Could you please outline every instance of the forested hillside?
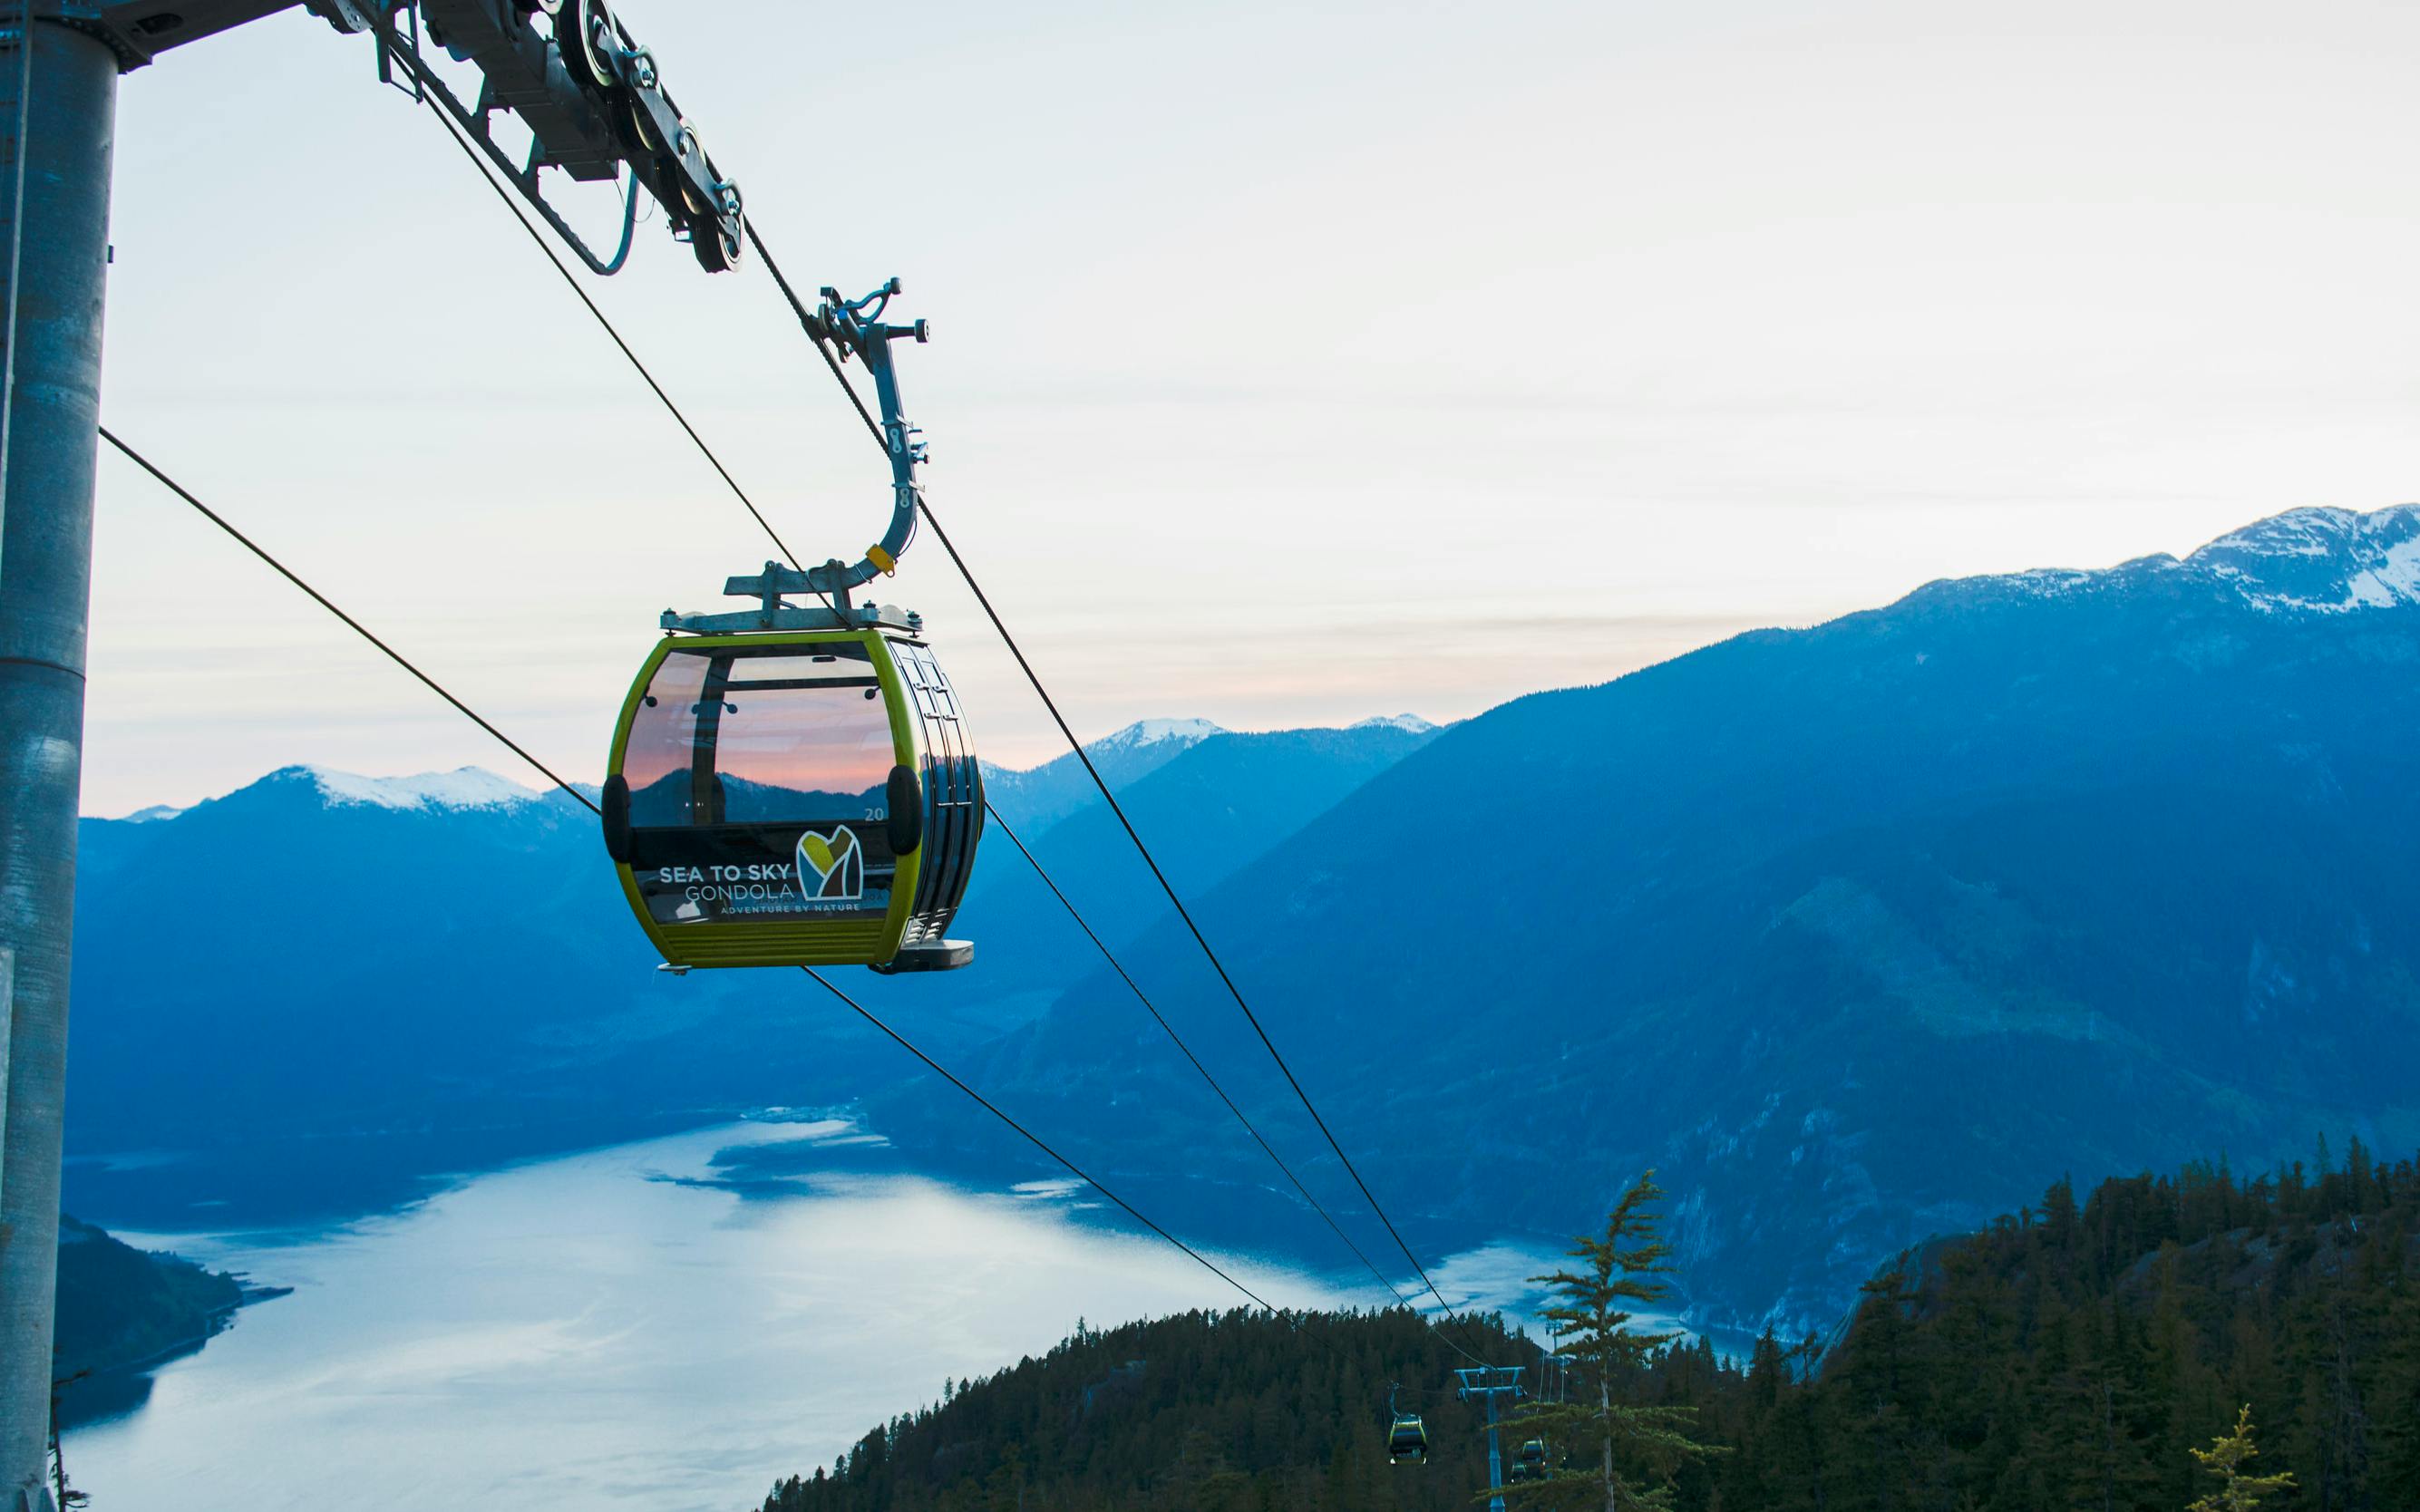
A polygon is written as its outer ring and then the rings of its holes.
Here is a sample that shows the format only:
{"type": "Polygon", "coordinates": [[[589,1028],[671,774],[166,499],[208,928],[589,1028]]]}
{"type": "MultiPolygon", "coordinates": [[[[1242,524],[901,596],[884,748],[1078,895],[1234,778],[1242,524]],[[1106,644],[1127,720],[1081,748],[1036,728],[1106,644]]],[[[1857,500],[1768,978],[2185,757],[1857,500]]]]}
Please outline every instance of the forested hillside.
{"type": "MultiPolygon", "coordinates": [[[[1450,1370],[1468,1362],[1414,1314],[1395,1311],[1282,1316],[1243,1310],[1182,1316],[1077,1334],[1047,1354],[945,1393],[944,1403],[874,1429],[839,1464],[782,1484],[764,1503],[766,1512],[916,1512],[920,1509],[1047,1509],[1390,1507],[1463,1512],[1486,1473],[1478,1410],[1454,1399],[1450,1370]],[[1384,1449],[1390,1383],[1400,1381],[1403,1410],[1424,1415],[1433,1452],[1426,1467],[1390,1465],[1384,1449]]],[[[1538,1350],[1491,1319],[1450,1323],[1451,1338],[1487,1359],[1534,1358],[1538,1350]]]]}
{"type": "Polygon", "coordinates": [[[94,1226],[62,1213],[55,1286],[54,1379],[62,1383],[54,1404],[59,1422],[67,1426],[132,1410],[148,1397],[151,1365],[197,1350],[231,1322],[239,1306],[285,1293],[287,1288],[249,1287],[240,1276],[212,1271],[172,1253],[139,1250],[94,1226]]]}
{"type": "MultiPolygon", "coordinates": [[[[1979,1233],[1927,1245],[1873,1283],[1835,1341],[1760,1341],[1747,1361],[1718,1360],[1707,1345],[1675,1348],[1615,1389],[1638,1400],[1697,1408],[1700,1436],[1727,1450],[1683,1473],[1675,1506],[1695,1511],[2178,1512],[2207,1489],[2188,1450],[2210,1443],[2248,1402],[2258,1428],[2261,1471],[2291,1471],[2299,1485],[2263,1505],[2313,1512],[2375,1512],[2420,1506],[2420,1162],[2378,1163],[2356,1144],[2335,1170],[2238,1180],[2221,1165],[2104,1182],[2081,1203],[2067,1182],[1979,1233]]],[[[943,1404],[875,1429],[840,1464],[777,1486],[765,1512],[975,1512],[980,1509],[1465,1507],[1485,1480],[1478,1421],[1446,1388],[1459,1359],[1433,1330],[1400,1312],[1300,1317],[1197,1314],[1078,1335],[1050,1353],[949,1393],[943,1404]],[[1380,1446],[1388,1381],[1417,1389],[1436,1453],[1428,1466],[1389,1466],[1380,1446]]],[[[1535,1364],[1538,1349],[1487,1322],[1470,1324],[1470,1346],[1496,1362],[1535,1364]]]]}
{"type": "Polygon", "coordinates": [[[176,1256],[137,1250],[97,1227],[63,1214],[61,1221],[54,1338],[58,1376],[131,1366],[178,1349],[197,1347],[216,1331],[243,1301],[243,1288],[236,1277],[210,1271],[176,1256]]]}

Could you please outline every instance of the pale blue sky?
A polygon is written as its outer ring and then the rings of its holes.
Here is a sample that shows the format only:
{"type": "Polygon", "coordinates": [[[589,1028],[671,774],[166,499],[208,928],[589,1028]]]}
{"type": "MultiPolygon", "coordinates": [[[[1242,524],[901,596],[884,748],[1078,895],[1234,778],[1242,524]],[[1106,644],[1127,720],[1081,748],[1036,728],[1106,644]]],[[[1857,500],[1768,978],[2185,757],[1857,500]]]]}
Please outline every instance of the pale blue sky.
{"type": "MultiPolygon", "coordinates": [[[[894,271],[937,337],[903,359],[934,501],[1087,736],[1143,716],[1199,715],[1247,729],[1409,711],[1450,719],[1540,687],[1601,680],[1750,625],[1806,622],[1886,600],[1932,577],[2170,552],[2294,504],[2377,507],[2413,496],[2420,210],[2420,13],[2393,5],[1752,3],[1435,6],[811,6],[629,0],[621,8],[796,279],[868,286],[894,271]]],[[[429,119],[373,79],[370,48],[297,12],[176,54],[122,86],[104,411],[112,425],[563,770],[593,779],[620,694],[663,606],[711,607],[722,576],[761,563],[764,542],[429,119]]],[[[512,761],[121,461],[104,458],[85,785],[87,812],[195,800],[296,760],[380,774],[512,761]]],[[[880,465],[758,269],[710,279],[655,224],[599,298],[801,552],[854,554],[888,508],[880,465]]],[[[1023,765],[1055,749],[1040,711],[929,540],[885,595],[924,610],[993,756],[1023,765]]]]}

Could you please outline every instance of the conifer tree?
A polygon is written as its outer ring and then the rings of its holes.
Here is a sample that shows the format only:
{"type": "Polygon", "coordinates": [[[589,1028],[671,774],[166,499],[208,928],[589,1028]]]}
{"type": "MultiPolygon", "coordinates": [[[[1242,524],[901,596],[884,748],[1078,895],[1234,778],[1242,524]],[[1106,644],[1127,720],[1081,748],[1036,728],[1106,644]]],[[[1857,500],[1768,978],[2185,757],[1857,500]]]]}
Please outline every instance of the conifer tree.
{"type": "Polygon", "coordinates": [[[2220,1479],[2221,1489],[2194,1502],[2186,1512],[2254,1512],[2263,1496],[2295,1486],[2290,1472],[2255,1477],[2242,1469],[2244,1462],[2257,1456],[2249,1403],[2242,1407],[2233,1432],[2217,1436],[2211,1449],[2192,1448],[2190,1452],[2207,1473],[2220,1479]]]}
{"type": "Polygon", "coordinates": [[[1609,1215],[1603,1237],[1579,1236],[1568,1253],[1579,1266],[1528,1279],[1548,1287],[1558,1299],[1539,1315],[1552,1325],[1559,1351],[1584,1376],[1575,1401],[1528,1401],[1517,1407],[1500,1429],[1512,1441],[1541,1437],[1567,1465],[1548,1477],[1506,1488],[1507,1502],[1529,1508],[1602,1508],[1604,1512],[1665,1512],[1672,1505],[1673,1476],[1684,1463],[1713,1452],[1691,1436],[1695,1409],[1633,1400],[1657,1358],[1680,1335],[1634,1330],[1632,1306],[1659,1303],[1668,1296],[1669,1247],[1658,1239],[1652,1205],[1664,1196],[1650,1170],[1629,1188],[1609,1215]]]}

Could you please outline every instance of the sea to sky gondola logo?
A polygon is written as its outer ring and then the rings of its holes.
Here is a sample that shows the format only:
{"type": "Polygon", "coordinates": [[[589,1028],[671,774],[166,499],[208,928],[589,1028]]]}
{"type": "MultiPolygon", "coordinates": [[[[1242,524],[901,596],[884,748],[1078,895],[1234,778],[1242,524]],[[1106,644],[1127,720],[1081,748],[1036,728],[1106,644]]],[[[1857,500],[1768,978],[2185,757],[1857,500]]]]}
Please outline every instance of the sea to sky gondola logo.
{"type": "Polygon", "coordinates": [[[799,881],[802,894],[811,903],[856,902],[862,897],[864,879],[863,853],[854,830],[842,824],[826,836],[811,829],[801,833],[797,849],[799,881]]]}

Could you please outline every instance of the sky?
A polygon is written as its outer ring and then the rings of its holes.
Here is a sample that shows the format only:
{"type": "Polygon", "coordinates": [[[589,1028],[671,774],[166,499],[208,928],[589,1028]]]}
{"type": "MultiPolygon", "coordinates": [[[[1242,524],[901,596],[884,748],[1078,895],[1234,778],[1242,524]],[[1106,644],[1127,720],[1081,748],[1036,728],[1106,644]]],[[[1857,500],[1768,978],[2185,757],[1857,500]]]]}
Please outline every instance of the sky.
{"type": "MultiPolygon", "coordinates": [[[[629,2],[618,7],[795,281],[866,289],[895,273],[934,338],[899,358],[933,505],[1084,738],[1150,716],[1274,729],[1408,712],[1450,720],[1537,688],[1600,682],[1751,626],[1817,623],[1944,577],[2180,553],[2253,518],[2304,504],[2369,509],[2416,498],[2420,91],[2420,10],[2396,5],[1783,3],[895,5],[629,2]]],[[[111,427],[567,777],[599,776],[613,718],[664,608],[718,609],[722,578],[758,569],[771,548],[424,110],[376,81],[371,45],[297,11],[176,52],[121,82],[102,411],[111,427]]],[[[518,763],[126,462],[102,458],[83,806],[90,814],[197,801],[298,761],[375,775],[518,763]]],[[[705,275],[656,213],[622,274],[590,289],[800,555],[856,557],[888,514],[885,470],[759,268],[705,275]]],[[[1027,766],[1063,748],[937,544],[923,540],[880,596],[922,611],[991,760],[1027,766]]],[[[615,219],[610,191],[563,184],[566,215],[603,232],[615,219]]]]}

